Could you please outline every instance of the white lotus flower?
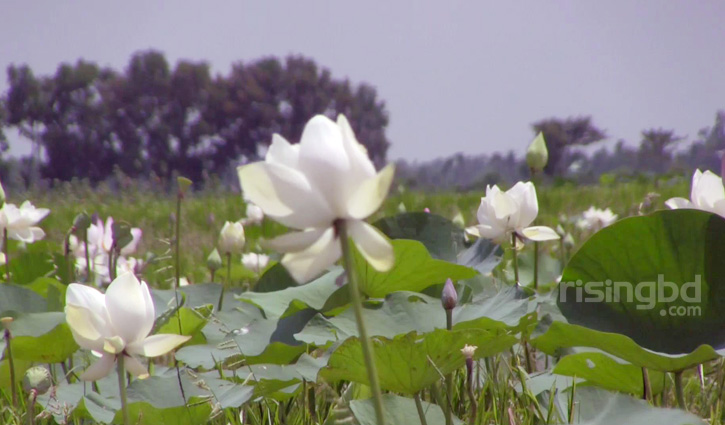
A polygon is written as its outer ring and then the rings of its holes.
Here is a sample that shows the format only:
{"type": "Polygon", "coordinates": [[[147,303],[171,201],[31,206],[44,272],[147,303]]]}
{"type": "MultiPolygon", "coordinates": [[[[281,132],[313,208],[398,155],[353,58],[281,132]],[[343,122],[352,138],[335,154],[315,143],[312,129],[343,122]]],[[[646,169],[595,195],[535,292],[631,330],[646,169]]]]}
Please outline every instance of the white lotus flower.
{"type": "MultiPolygon", "coordinates": [[[[113,231],[112,229],[114,221],[110,215],[106,220],[105,225],[99,217],[94,224],[93,222],[87,230],[87,235],[89,252],[89,256],[94,257],[98,255],[107,255],[111,250],[113,242],[113,231]]],[[[134,253],[141,239],[143,233],[140,228],[131,228],[130,232],[132,236],[132,240],[121,249],[120,253],[124,256],[134,253]]],[[[70,244],[72,251],[77,258],[81,257],[85,258],[85,244],[77,239],[76,235],[71,235],[70,240],[70,244]]]]}
{"type": "MultiPolygon", "coordinates": [[[[108,255],[100,254],[94,257],[90,257],[94,283],[98,287],[104,286],[111,283],[110,268],[108,264],[108,255]]],[[[116,260],[116,277],[129,272],[137,275],[143,267],[144,260],[133,257],[129,257],[119,256],[116,260]]],[[[79,274],[85,274],[87,269],[85,257],[76,257],[76,269],[79,274]]]]}
{"type": "Polygon", "coordinates": [[[617,221],[618,215],[613,213],[611,209],[600,209],[590,205],[589,209],[583,212],[581,218],[576,223],[577,227],[583,230],[598,230],[608,226],[617,221]]]}
{"type": "Polygon", "coordinates": [[[243,191],[251,201],[260,206],[266,215],[291,228],[300,230],[266,242],[267,247],[286,253],[281,262],[298,282],[307,282],[321,273],[341,257],[341,246],[336,229],[338,225],[345,223],[349,236],[371,266],[380,271],[387,271],[393,266],[393,252],[391,244],[377,229],[363,221],[379,208],[387,195],[395,170],[391,164],[377,174],[364,148],[357,140],[346,118],[340,114],[336,123],[324,116],[318,114],[305,125],[299,145],[292,145],[279,135],[275,135],[264,161],[239,167],[238,172],[243,191]]]}
{"type": "Polygon", "coordinates": [[[245,268],[254,272],[258,273],[266,267],[269,262],[269,256],[263,254],[253,253],[246,253],[242,255],[242,262],[245,268]]]}
{"type": "Polygon", "coordinates": [[[226,254],[230,253],[234,254],[238,254],[243,251],[245,243],[245,235],[243,225],[239,222],[230,222],[226,221],[220,233],[219,242],[219,248],[222,253],[226,254]]]}
{"type": "Polygon", "coordinates": [[[13,204],[4,204],[0,211],[0,231],[7,229],[8,238],[20,241],[27,243],[31,243],[44,238],[45,234],[41,228],[36,226],[39,222],[47,216],[50,210],[43,208],[35,208],[30,201],[25,200],[19,208],[13,204]]]}
{"type": "Polygon", "coordinates": [[[244,220],[244,225],[250,225],[259,224],[263,222],[264,217],[264,213],[262,209],[258,206],[251,202],[248,202],[246,208],[246,217],[244,220]]]}
{"type": "Polygon", "coordinates": [[[80,284],[70,284],[67,289],[65,313],[67,322],[75,340],[81,347],[101,354],[101,358],[90,366],[79,378],[83,380],[97,380],[109,374],[115,363],[118,356],[124,356],[124,366],[132,375],[142,378],[148,376],[148,371],[136,356],[156,357],[167,353],[190,339],[189,336],[162,334],[148,336],[154,325],[155,315],[154,305],[146,283],[138,281],[132,273],[125,273],[114,280],[108,288],[105,295],[96,289],[80,284]]]}
{"type": "Polygon", "coordinates": [[[698,168],[694,174],[692,180],[690,200],[679,197],[672,198],[665,202],[665,205],[672,209],[686,208],[691,209],[697,209],[717,214],[721,216],[725,217],[725,190],[721,177],[708,170],[703,173],[698,168]]]}
{"type": "Polygon", "coordinates": [[[493,240],[498,243],[510,241],[512,233],[536,241],[559,240],[559,235],[551,228],[544,226],[529,226],[535,219],[538,213],[538,203],[534,185],[530,182],[518,182],[510,190],[503,192],[496,186],[487,186],[486,196],[481,199],[481,203],[477,213],[479,224],[465,230],[472,235],[493,240]]]}

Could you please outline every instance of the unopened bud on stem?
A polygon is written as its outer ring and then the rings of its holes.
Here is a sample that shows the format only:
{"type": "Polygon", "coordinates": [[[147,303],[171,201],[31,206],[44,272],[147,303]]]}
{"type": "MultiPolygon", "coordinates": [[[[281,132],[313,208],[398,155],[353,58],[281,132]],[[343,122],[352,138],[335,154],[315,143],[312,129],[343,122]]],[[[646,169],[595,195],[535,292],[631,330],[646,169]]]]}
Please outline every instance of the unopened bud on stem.
{"type": "Polygon", "coordinates": [[[454,285],[451,279],[447,279],[442,291],[441,302],[444,309],[449,310],[454,309],[457,304],[458,298],[456,290],[454,285]]]}

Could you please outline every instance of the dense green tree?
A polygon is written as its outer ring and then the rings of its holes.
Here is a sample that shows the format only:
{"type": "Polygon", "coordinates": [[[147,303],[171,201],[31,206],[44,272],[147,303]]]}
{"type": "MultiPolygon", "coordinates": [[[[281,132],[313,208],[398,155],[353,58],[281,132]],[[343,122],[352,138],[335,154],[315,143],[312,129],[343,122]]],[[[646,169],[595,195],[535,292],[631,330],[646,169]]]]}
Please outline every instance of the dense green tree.
{"type": "Polygon", "coordinates": [[[672,161],[672,155],[671,151],[675,144],[685,138],[675,135],[675,130],[666,130],[661,128],[659,129],[650,129],[642,131],[642,137],[638,154],[639,164],[639,168],[657,173],[663,173],[669,169],[672,161]]]}
{"type": "Polygon", "coordinates": [[[273,133],[280,133],[292,142],[297,142],[307,121],[315,114],[322,113],[334,118],[339,113],[345,113],[376,164],[383,164],[389,144],[385,135],[388,117],[384,102],[380,101],[374,88],[365,84],[354,87],[346,80],[334,80],[329,70],[320,68],[310,59],[294,56],[282,61],[276,58],[266,58],[246,64],[240,62],[234,65],[229,75],[212,77],[208,65],[202,62],[181,61],[172,69],[162,53],[154,50],[136,53],[121,73],[82,60],[73,65],[61,64],[53,76],[36,78],[28,66],[8,67],[9,89],[2,101],[7,104],[6,122],[34,142],[33,158],[39,158],[42,145],[45,161],[42,168],[45,177],[66,180],[76,177],[86,177],[96,181],[108,178],[116,168],[131,176],[148,176],[152,173],[167,178],[177,172],[196,180],[206,172],[222,172],[235,163],[256,158],[271,141],[273,133]]]}

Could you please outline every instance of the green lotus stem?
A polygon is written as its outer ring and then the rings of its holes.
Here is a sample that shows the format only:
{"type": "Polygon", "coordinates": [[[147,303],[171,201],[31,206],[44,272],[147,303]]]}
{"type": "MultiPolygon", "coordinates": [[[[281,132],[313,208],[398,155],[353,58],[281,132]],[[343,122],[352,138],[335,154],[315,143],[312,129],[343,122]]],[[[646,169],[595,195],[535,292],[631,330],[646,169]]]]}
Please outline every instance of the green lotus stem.
{"type": "MultiPolygon", "coordinates": [[[[176,217],[175,228],[175,282],[174,289],[176,308],[176,313],[179,330],[179,334],[183,336],[182,320],[181,320],[179,291],[181,274],[180,257],[180,233],[181,211],[181,203],[184,197],[183,191],[180,188],[177,193],[176,217]]],[[[176,371],[178,384],[182,397],[185,402],[187,401],[182,381],[180,369],[178,360],[174,359],[174,364],[176,371]]]]}
{"type": "Polygon", "coordinates": [[[181,211],[181,203],[183,198],[183,194],[180,189],[177,195],[175,231],[175,238],[174,242],[175,248],[175,286],[174,284],[175,299],[177,311],[177,316],[180,334],[183,334],[181,319],[179,311],[180,306],[179,291],[181,270],[180,269],[180,233],[181,211]]]}
{"type": "Polygon", "coordinates": [[[122,353],[117,356],[117,366],[118,382],[120,394],[122,415],[124,425],[130,425],[127,402],[126,385],[125,379],[124,356],[122,353]]]}
{"type": "Polygon", "coordinates": [[[522,343],[524,350],[525,360],[525,364],[527,373],[531,374],[533,371],[533,366],[531,360],[531,354],[527,341],[525,337],[522,337],[522,343]]]}
{"type": "Polygon", "coordinates": [[[678,407],[684,410],[687,410],[685,403],[684,393],[683,388],[682,377],[683,371],[678,371],[674,373],[674,377],[675,391],[678,407]]]}
{"type": "Polygon", "coordinates": [[[17,409],[18,405],[17,382],[16,382],[14,362],[11,346],[11,333],[9,329],[10,324],[14,319],[7,317],[2,318],[2,322],[4,329],[4,337],[7,349],[7,354],[9,370],[12,399],[13,406],[17,409]]]}
{"type": "Polygon", "coordinates": [[[373,353],[373,348],[364,323],[362,299],[358,285],[357,278],[353,268],[353,259],[348,238],[348,234],[345,222],[341,220],[335,223],[335,228],[340,239],[344,264],[347,275],[353,308],[355,315],[365,363],[372,392],[376,416],[377,425],[384,425],[385,421],[380,386],[373,353]]]}
{"type": "Polygon", "coordinates": [[[538,259],[539,255],[539,243],[536,241],[534,241],[534,263],[533,280],[534,290],[538,290],[538,267],[539,263],[538,259]]]}
{"type": "Polygon", "coordinates": [[[515,285],[518,286],[519,284],[519,280],[518,263],[517,259],[516,242],[516,234],[514,231],[512,234],[512,238],[511,242],[512,246],[513,261],[514,275],[515,285]]]}
{"type": "Polygon", "coordinates": [[[35,425],[35,406],[37,398],[37,390],[32,389],[29,396],[27,412],[28,425],[35,425]]]}
{"type": "Polygon", "coordinates": [[[5,256],[5,267],[6,279],[6,283],[10,283],[10,271],[9,266],[10,260],[9,256],[8,237],[7,228],[3,228],[3,249],[5,256]]]}
{"type": "MultiPolygon", "coordinates": [[[[445,416],[446,425],[452,425],[453,423],[452,416],[453,418],[452,410],[453,402],[452,398],[452,394],[453,380],[452,373],[445,374],[446,397],[447,401],[443,409],[445,416]]],[[[452,330],[452,309],[446,309],[446,329],[450,331],[452,330]]]]}
{"type": "Polygon", "coordinates": [[[648,371],[645,367],[642,367],[643,389],[643,394],[642,399],[645,400],[649,401],[652,396],[652,391],[648,371]]]}
{"type": "Polygon", "coordinates": [[[227,264],[227,274],[225,283],[222,284],[220,295],[218,303],[218,311],[221,311],[223,304],[223,299],[225,291],[225,286],[231,286],[231,252],[226,252],[227,264]]]}
{"type": "Polygon", "coordinates": [[[473,374],[469,372],[467,382],[467,393],[471,404],[470,408],[469,425],[475,425],[477,417],[478,405],[473,389],[473,374]]]}
{"type": "Polygon", "coordinates": [[[416,393],[414,396],[416,407],[420,421],[421,425],[427,425],[427,421],[425,415],[419,393],[416,393]]]}

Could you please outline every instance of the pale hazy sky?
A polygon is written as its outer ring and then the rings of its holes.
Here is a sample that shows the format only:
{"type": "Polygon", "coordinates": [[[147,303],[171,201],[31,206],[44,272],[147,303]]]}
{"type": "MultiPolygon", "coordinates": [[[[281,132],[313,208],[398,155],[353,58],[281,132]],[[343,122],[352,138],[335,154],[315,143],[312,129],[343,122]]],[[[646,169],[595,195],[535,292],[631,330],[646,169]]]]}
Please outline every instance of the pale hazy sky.
{"type": "Polygon", "coordinates": [[[549,116],[592,115],[596,124],[607,130],[614,140],[621,138],[636,142],[642,129],[653,127],[673,128],[680,134],[694,137],[698,129],[713,123],[716,110],[725,108],[725,0],[483,1],[364,0],[354,2],[338,0],[281,0],[191,1],[3,0],[0,9],[0,92],[7,88],[4,70],[10,63],[27,63],[39,75],[53,73],[60,62],[75,62],[79,57],[121,70],[135,51],[153,48],[165,52],[173,66],[179,58],[208,61],[216,72],[227,74],[231,63],[271,55],[302,54],[329,68],[334,76],[372,84],[387,104],[391,119],[388,135],[392,143],[389,157],[426,160],[459,152],[474,154],[513,149],[521,154],[532,137],[530,123],[549,116]]]}

